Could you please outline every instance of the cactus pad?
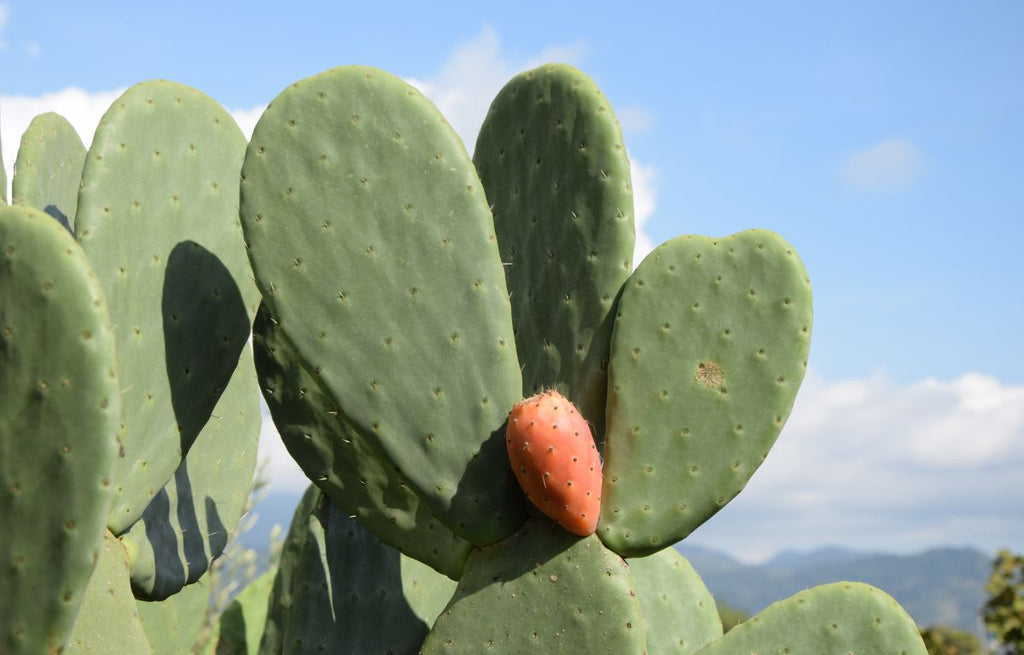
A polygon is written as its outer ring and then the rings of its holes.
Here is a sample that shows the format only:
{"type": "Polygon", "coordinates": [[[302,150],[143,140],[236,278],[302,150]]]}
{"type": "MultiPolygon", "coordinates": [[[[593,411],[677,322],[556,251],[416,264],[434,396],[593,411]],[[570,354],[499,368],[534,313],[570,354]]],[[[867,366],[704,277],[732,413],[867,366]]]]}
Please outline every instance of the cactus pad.
{"type": "Polygon", "coordinates": [[[270,570],[248,583],[219,617],[216,629],[216,647],[210,652],[235,655],[253,655],[257,653],[266,622],[269,595],[273,586],[275,571],[270,570]]]}
{"type": "Polygon", "coordinates": [[[146,601],[138,600],[136,604],[140,619],[154,655],[180,655],[194,652],[193,648],[208,619],[209,610],[210,588],[206,583],[207,579],[196,584],[190,585],[163,601],[146,601]]]}
{"type": "Polygon", "coordinates": [[[486,652],[590,653],[645,653],[646,628],[632,577],[624,561],[604,547],[594,535],[580,540],[548,520],[531,520],[519,532],[492,546],[475,549],[471,554],[466,570],[450,603],[437,619],[423,647],[423,654],[486,652]]]}
{"type": "Polygon", "coordinates": [[[723,628],[714,599],[688,560],[673,548],[666,548],[650,556],[627,560],[638,590],[638,595],[647,625],[648,652],[662,654],[675,653],[682,655],[695,653],[698,649],[722,636],[723,628]]]}
{"type": "Polygon", "coordinates": [[[202,429],[230,378],[249,335],[259,296],[252,282],[237,217],[239,174],[246,140],[229,114],[213,100],[193,89],[168,81],[149,81],[131,87],[104,113],[86,157],[76,219],[77,234],[105,290],[116,335],[124,406],[122,437],[124,453],[115,475],[116,490],[108,526],[118,535],[132,525],[170,478],[202,429]]]}
{"type": "Polygon", "coordinates": [[[268,601],[268,607],[265,628],[259,644],[259,652],[264,655],[281,655],[292,607],[295,576],[309,530],[310,516],[320,501],[322,493],[317,487],[311,485],[303,494],[296,508],[287,534],[283,543],[279,561],[268,601]]]}
{"type": "Polygon", "coordinates": [[[383,542],[455,579],[461,576],[471,545],[453,533],[431,513],[430,509],[409,487],[406,481],[374,452],[367,437],[337,410],[315,376],[305,369],[281,330],[276,326],[263,305],[254,324],[254,351],[262,389],[278,431],[289,452],[308,476],[342,510],[355,517],[383,542]]]}
{"type": "Polygon", "coordinates": [[[454,582],[423,565],[412,565],[396,550],[383,545],[370,533],[335,507],[326,496],[322,496],[309,518],[309,531],[293,580],[293,604],[284,641],[284,653],[416,653],[434,618],[444,607],[455,588],[454,582]]]}
{"type": "Polygon", "coordinates": [[[15,172],[12,184],[12,204],[22,204],[40,209],[52,216],[73,232],[79,187],[86,154],[86,150],[73,126],[62,116],[52,112],[37,116],[32,120],[22,138],[15,165],[15,172]]]}
{"type": "Polygon", "coordinates": [[[107,655],[114,653],[125,655],[151,655],[152,650],[141,623],[136,602],[131,591],[127,554],[123,546],[110,532],[106,530],[96,569],[89,583],[81,609],[64,653],[68,655],[107,655]]]}
{"type": "Polygon", "coordinates": [[[338,410],[358,428],[384,460],[393,462],[414,491],[453,532],[474,543],[490,543],[514,531],[524,521],[524,503],[506,462],[502,430],[507,411],[520,396],[521,383],[506,288],[487,201],[464,146],[434,106],[413,87],[379,70],[354,66],[334,69],[293,84],[273,100],[257,124],[243,165],[241,216],[253,268],[265,302],[307,369],[316,375],[338,410]]]}
{"type": "Polygon", "coordinates": [[[767,655],[790,653],[813,653],[817,655],[873,655],[885,653],[904,655],[926,655],[926,649],[914,621],[891,597],[878,589],[862,583],[841,582],[813,588],[771,605],[755,616],[733,628],[720,639],[697,651],[697,655],[733,655],[739,653],[756,653],[767,655]]]}
{"type": "Polygon", "coordinates": [[[549,64],[514,77],[497,95],[481,128],[473,158],[492,207],[500,251],[511,296],[517,348],[523,365],[523,396],[529,396],[554,386],[560,389],[595,427],[600,442],[603,434],[607,363],[615,299],[632,268],[634,244],[633,202],[629,164],[618,123],[611,106],[592,80],[575,68],[562,64],[549,64]]]}
{"type": "Polygon", "coordinates": [[[56,651],[68,635],[101,546],[111,494],[111,475],[117,452],[120,401],[113,337],[103,293],[80,247],[63,227],[41,211],[27,207],[7,206],[0,209],[0,536],[0,653],[33,653],[56,651]]]}
{"type": "Polygon", "coordinates": [[[245,349],[233,374],[211,417],[169,483],[150,503],[142,517],[121,539],[132,554],[132,583],[136,596],[148,600],[164,599],[195,582],[207,572],[213,560],[222,554],[241,517],[249,497],[256,465],[261,421],[258,390],[250,351],[245,349]]]}
{"type": "Polygon", "coordinates": [[[654,250],[630,277],[622,293],[613,334],[601,521],[597,531],[604,543],[623,556],[643,556],[684,538],[737,494],[765,458],[789,414],[806,367],[812,317],[810,283],[796,252],[778,234],[752,229],[726,238],[678,237],[654,250]]]}

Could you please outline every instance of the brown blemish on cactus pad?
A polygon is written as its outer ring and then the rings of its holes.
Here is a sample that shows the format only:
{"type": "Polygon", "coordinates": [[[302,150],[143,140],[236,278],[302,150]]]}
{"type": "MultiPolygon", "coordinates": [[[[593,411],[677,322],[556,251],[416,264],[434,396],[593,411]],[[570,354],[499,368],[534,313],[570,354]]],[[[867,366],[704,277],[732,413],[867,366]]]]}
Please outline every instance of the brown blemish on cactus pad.
{"type": "Polygon", "coordinates": [[[697,371],[695,376],[698,382],[709,388],[717,389],[721,387],[724,379],[724,373],[720,365],[715,362],[700,362],[697,367],[697,371]]]}

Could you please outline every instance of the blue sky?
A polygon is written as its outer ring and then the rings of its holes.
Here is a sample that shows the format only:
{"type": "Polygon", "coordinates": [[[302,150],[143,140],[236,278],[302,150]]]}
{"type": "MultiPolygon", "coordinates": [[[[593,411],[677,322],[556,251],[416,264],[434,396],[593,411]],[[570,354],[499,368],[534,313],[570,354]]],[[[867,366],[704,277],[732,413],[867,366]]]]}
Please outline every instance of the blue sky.
{"type": "MultiPolygon", "coordinates": [[[[742,495],[691,538],[754,560],[777,550],[831,544],[904,551],[944,544],[1024,548],[1024,350],[1019,339],[1024,323],[1024,120],[1024,5],[1018,2],[680,3],[670,9],[648,4],[516,3],[512,9],[483,10],[479,4],[376,3],[354,9],[341,3],[177,3],[172,11],[125,3],[69,4],[37,0],[0,2],[0,118],[6,165],[12,165],[20,133],[33,114],[55,109],[73,121],[87,143],[100,114],[122,89],[140,80],[163,77],[197,87],[230,109],[248,130],[266,103],[291,82],[341,64],[377,65],[422,87],[471,145],[491,97],[514,73],[552,59],[572,62],[594,78],[618,111],[634,170],[643,238],[652,245],[682,233],[724,235],[750,227],[773,228],[792,242],[807,264],[815,292],[815,324],[809,375],[789,424],[772,454],[742,495]]],[[[284,466],[272,467],[278,489],[292,489],[299,483],[284,466]]]]}

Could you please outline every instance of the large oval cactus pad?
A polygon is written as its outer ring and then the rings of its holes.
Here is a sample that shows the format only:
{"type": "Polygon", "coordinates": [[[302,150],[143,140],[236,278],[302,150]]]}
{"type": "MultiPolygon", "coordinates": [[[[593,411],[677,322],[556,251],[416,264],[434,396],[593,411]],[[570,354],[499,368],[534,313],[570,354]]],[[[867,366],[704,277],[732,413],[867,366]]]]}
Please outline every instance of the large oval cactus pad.
{"type": "Polygon", "coordinates": [[[608,358],[614,305],[620,288],[631,272],[635,238],[630,167],[619,126],[611,106],[592,80],[576,69],[565,64],[550,64],[515,76],[496,96],[479,133],[473,158],[492,208],[499,245],[511,298],[517,348],[523,367],[523,396],[529,396],[549,388],[559,388],[597,429],[599,444],[603,435],[608,358]]]}
{"type": "Polygon", "coordinates": [[[492,546],[474,549],[453,598],[437,619],[423,646],[422,654],[495,652],[508,653],[614,653],[618,655],[646,653],[646,627],[632,576],[624,560],[605,548],[594,535],[583,539],[570,534],[548,519],[530,520],[519,532],[492,546]]]}
{"type": "Polygon", "coordinates": [[[641,264],[627,282],[620,300],[613,337],[609,377],[608,418],[601,519],[597,532],[608,547],[625,556],[650,554],[685,537],[738,493],[768,453],[789,414],[806,368],[812,317],[810,284],[804,267],[790,245],[772,231],[750,230],[726,238],[678,237],[657,248],[641,264]]]}
{"type": "Polygon", "coordinates": [[[31,653],[56,652],[67,638],[101,547],[112,488],[111,474],[118,451],[120,400],[113,335],[103,293],[80,247],[66,229],[40,210],[13,206],[0,209],[0,563],[0,653],[31,653]]]}
{"type": "Polygon", "coordinates": [[[12,183],[12,204],[22,204],[38,208],[52,216],[73,232],[79,187],[86,154],[86,150],[73,126],[61,115],[51,112],[34,117],[22,137],[15,166],[15,171],[12,183]]]}
{"type": "Polygon", "coordinates": [[[143,515],[122,538],[132,557],[132,586],[137,598],[149,600],[162,600],[199,580],[209,569],[212,562],[224,552],[230,536],[234,534],[250,496],[257,460],[258,443],[262,419],[252,355],[248,348],[242,352],[238,365],[211,416],[172,478],[150,503],[143,515]]]}
{"type": "Polygon", "coordinates": [[[739,653],[813,653],[817,655],[876,655],[886,653],[905,655],[925,655],[926,649],[914,621],[890,596],[878,589],[862,583],[839,582],[806,590],[770,606],[755,616],[733,628],[720,639],[697,651],[697,655],[733,655],[739,653]]]}
{"type": "Polygon", "coordinates": [[[108,526],[120,535],[139,518],[149,502],[168,481],[205,424],[235,368],[248,337],[258,301],[238,223],[238,179],[246,140],[228,112],[200,91],[161,79],[135,85],[116,100],[101,120],[86,158],[76,220],[77,234],[100,279],[109,302],[118,346],[124,406],[122,437],[125,453],[116,471],[116,495],[108,526]]]}
{"type": "Polygon", "coordinates": [[[261,386],[276,427],[288,451],[311,480],[340,508],[373,532],[382,542],[426,563],[453,579],[459,579],[472,545],[455,535],[431,513],[430,509],[388,462],[382,460],[359,429],[337,410],[315,376],[305,369],[284,335],[262,304],[254,324],[254,352],[261,386]]]}
{"type": "Polygon", "coordinates": [[[647,644],[649,653],[688,655],[722,636],[723,629],[714,598],[688,560],[673,548],[666,548],[650,556],[626,560],[638,589],[638,595],[647,625],[647,644]]]}
{"type": "Polygon", "coordinates": [[[523,521],[523,499],[507,465],[501,431],[507,412],[519,397],[521,385],[507,293],[487,201],[461,141],[433,105],[414,88],[383,71],[356,66],[337,68],[293,84],[271,103],[256,126],[243,168],[241,217],[256,278],[268,307],[309,371],[316,373],[342,413],[349,417],[454,532],[475,543],[491,542],[513,531],[523,521]]]}

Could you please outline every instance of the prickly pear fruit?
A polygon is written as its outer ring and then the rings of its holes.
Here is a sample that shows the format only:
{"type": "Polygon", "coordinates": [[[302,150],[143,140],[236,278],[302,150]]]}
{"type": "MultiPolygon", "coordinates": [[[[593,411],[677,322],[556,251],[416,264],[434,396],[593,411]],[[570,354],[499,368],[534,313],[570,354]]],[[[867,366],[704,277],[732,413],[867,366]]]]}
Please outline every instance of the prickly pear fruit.
{"type": "Polygon", "coordinates": [[[586,537],[595,531],[599,515],[601,495],[601,460],[589,425],[574,405],[556,390],[548,390],[516,403],[509,415],[506,432],[506,442],[512,468],[527,497],[546,515],[571,533],[586,537]]]}

